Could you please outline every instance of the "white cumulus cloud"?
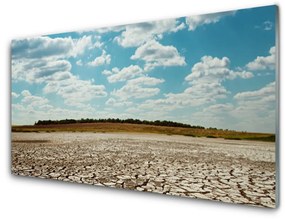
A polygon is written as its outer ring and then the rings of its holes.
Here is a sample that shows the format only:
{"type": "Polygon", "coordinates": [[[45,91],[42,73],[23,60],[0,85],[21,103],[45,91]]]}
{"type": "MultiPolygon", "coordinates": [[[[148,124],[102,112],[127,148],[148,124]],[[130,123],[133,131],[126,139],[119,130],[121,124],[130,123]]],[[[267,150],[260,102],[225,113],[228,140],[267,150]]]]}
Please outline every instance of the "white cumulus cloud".
{"type": "Polygon", "coordinates": [[[276,50],[275,46],[274,46],[270,48],[269,53],[271,55],[265,56],[259,56],[253,61],[248,63],[246,66],[249,70],[255,71],[262,70],[274,70],[275,68],[276,63],[276,59],[275,54],[276,54],[276,50]]]}
{"type": "Polygon", "coordinates": [[[185,28],[184,24],[179,22],[174,19],[168,19],[164,20],[149,22],[140,23],[136,24],[126,25],[125,29],[120,36],[117,37],[116,40],[118,44],[124,47],[137,47],[150,40],[155,39],[158,37],[161,38],[164,33],[171,32],[176,32],[185,28]]]}
{"type": "Polygon", "coordinates": [[[31,96],[31,93],[27,90],[23,90],[21,93],[21,95],[25,97],[30,96],[31,96]]]}
{"type": "Polygon", "coordinates": [[[127,107],[132,105],[133,103],[129,101],[125,100],[117,99],[111,97],[111,98],[108,99],[105,104],[108,106],[119,107],[127,107]]]}
{"type": "Polygon", "coordinates": [[[275,130],[275,123],[273,123],[276,119],[275,120],[276,112],[276,86],[275,82],[272,82],[257,90],[240,92],[233,96],[237,103],[237,107],[231,112],[234,116],[239,118],[238,122],[236,126],[239,128],[247,128],[247,130],[255,131],[274,132],[275,130]]]}
{"type": "MultiPolygon", "coordinates": [[[[17,80],[22,80],[26,81],[30,83],[40,83],[44,82],[48,80],[55,80],[55,76],[63,75],[66,77],[66,72],[69,72],[71,69],[71,64],[66,60],[58,60],[38,59],[35,59],[31,60],[13,60],[12,63],[12,79],[17,80]]],[[[65,79],[63,76],[62,80],[65,79]]]]}
{"type": "Polygon", "coordinates": [[[37,96],[31,94],[30,91],[26,90],[23,90],[21,93],[23,97],[21,101],[21,103],[27,107],[39,107],[48,103],[49,101],[49,100],[43,97],[37,96]]]}
{"type": "Polygon", "coordinates": [[[13,98],[18,98],[20,95],[15,92],[11,92],[12,99],[13,98]]]}
{"type": "Polygon", "coordinates": [[[230,60],[226,57],[220,58],[208,56],[202,57],[200,62],[196,63],[192,68],[192,72],[184,78],[191,85],[182,92],[178,93],[170,93],[164,94],[164,98],[153,100],[147,100],[145,103],[141,104],[140,108],[149,109],[157,109],[155,110],[163,109],[166,111],[170,111],[175,109],[184,107],[189,106],[200,106],[206,104],[215,103],[219,99],[225,99],[230,92],[222,85],[222,81],[228,80],[232,80],[238,77],[246,79],[254,76],[251,72],[243,71],[234,71],[230,69],[230,60]]]}
{"type": "Polygon", "coordinates": [[[91,36],[84,36],[81,38],[77,39],[73,39],[72,42],[71,56],[75,57],[79,55],[81,55],[87,50],[88,50],[92,49],[95,45],[95,44],[93,45],[91,36]]]}
{"type": "Polygon", "coordinates": [[[92,41],[91,36],[84,36],[78,39],[72,39],[71,37],[61,38],[52,38],[43,36],[43,37],[28,38],[24,39],[16,40],[12,41],[11,50],[12,48],[12,59],[36,59],[47,58],[51,59],[64,58],[71,57],[71,56],[75,57],[82,54],[87,50],[92,48],[92,41]]]}
{"type": "Polygon", "coordinates": [[[127,82],[122,88],[113,91],[112,94],[113,95],[123,100],[126,100],[131,98],[140,99],[149,97],[157,95],[160,91],[160,89],[158,88],[154,88],[153,86],[163,83],[165,81],[162,79],[155,78],[153,77],[143,76],[141,77],[129,80],[127,82]]]}
{"type": "Polygon", "coordinates": [[[83,66],[83,63],[81,59],[77,61],[76,60],[76,65],[81,66],[83,66]]]}
{"type": "Polygon", "coordinates": [[[264,87],[259,90],[252,91],[248,91],[237,93],[234,97],[236,100],[244,102],[250,102],[255,101],[260,102],[264,99],[269,100],[275,100],[275,93],[276,91],[275,82],[271,82],[264,87]]]}
{"type": "Polygon", "coordinates": [[[136,77],[142,75],[143,71],[139,66],[135,65],[131,65],[127,67],[125,67],[120,70],[117,68],[113,68],[112,71],[103,71],[103,74],[108,75],[109,73],[109,76],[107,78],[110,83],[120,82],[121,81],[125,81],[136,77]]]}
{"type": "Polygon", "coordinates": [[[97,66],[106,65],[110,64],[111,60],[111,56],[110,54],[106,54],[108,53],[104,50],[103,49],[101,56],[97,57],[92,61],[87,64],[90,66],[95,66],[95,67],[97,66]]]}
{"type": "Polygon", "coordinates": [[[51,81],[47,83],[43,90],[46,93],[55,93],[59,95],[64,99],[64,103],[71,106],[76,106],[81,103],[85,103],[94,99],[95,98],[105,97],[107,94],[105,90],[105,86],[101,85],[96,85],[91,82],[91,79],[90,81],[86,80],[81,80],[74,76],[72,76],[72,77],[66,80],[62,81],[51,81]]]}
{"type": "Polygon", "coordinates": [[[186,24],[188,25],[188,29],[189,31],[193,31],[199,26],[205,25],[207,24],[216,23],[220,21],[223,17],[233,15],[235,14],[235,11],[229,11],[230,12],[211,13],[213,14],[198,15],[186,17],[186,24]]]}
{"type": "Polygon", "coordinates": [[[135,60],[139,59],[144,61],[145,63],[145,69],[146,71],[158,66],[182,66],[186,65],[185,58],[179,54],[178,50],[173,46],[165,46],[161,44],[155,40],[151,40],[136,49],[135,54],[131,56],[131,59],[135,60]]]}
{"type": "Polygon", "coordinates": [[[201,58],[201,62],[196,63],[192,68],[192,72],[185,78],[185,80],[192,84],[204,82],[213,82],[215,81],[220,82],[225,80],[226,79],[235,79],[236,77],[240,77],[245,79],[253,77],[253,74],[250,72],[242,70],[243,71],[235,71],[230,69],[230,62],[229,58],[226,57],[220,58],[209,56],[204,56],[201,58]]]}

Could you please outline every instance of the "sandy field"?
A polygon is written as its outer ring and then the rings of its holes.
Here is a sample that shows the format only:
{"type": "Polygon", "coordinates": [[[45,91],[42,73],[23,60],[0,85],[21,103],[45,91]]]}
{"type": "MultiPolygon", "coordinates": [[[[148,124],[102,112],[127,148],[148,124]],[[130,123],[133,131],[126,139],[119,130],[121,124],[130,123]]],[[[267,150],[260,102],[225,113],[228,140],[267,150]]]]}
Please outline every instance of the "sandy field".
{"type": "Polygon", "coordinates": [[[229,202],[265,207],[275,207],[275,143],[251,141],[231,140],[212,138],[199,138],[171,135],[120,133],[79,133],[57,132],[55,133],[12,133],[12,173],[18,175],[29,176],[96,185],[160,193],[164,194],[229,202]]]}

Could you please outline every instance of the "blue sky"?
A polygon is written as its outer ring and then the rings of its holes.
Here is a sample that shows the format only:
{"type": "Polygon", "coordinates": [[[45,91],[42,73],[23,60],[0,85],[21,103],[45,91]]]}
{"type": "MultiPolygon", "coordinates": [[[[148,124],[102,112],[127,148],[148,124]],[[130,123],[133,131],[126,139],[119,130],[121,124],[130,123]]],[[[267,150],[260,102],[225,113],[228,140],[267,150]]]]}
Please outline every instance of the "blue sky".
{"type": "Polygon", "coordinates": [[[169,120],[203,126],[246,131],[275,132],[276,103],[275,74],[275,26],[276,6],[263,7],[163,20],[83,31],[12,40],[12,124],[33,124],[36,120],[75,118],[136,118],[150,120],[169,120]]]}

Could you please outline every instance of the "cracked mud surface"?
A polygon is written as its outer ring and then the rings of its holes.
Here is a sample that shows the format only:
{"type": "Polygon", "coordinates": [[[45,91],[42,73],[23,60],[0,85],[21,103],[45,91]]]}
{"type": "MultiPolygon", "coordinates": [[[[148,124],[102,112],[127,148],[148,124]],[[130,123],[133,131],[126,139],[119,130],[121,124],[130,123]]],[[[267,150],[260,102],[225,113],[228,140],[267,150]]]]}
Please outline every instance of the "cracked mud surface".
{"type": "Polygon", "coordinates": [[[155,134],[90,133],[72,133],[12,133],[12,172],[17,175],[31,176],[54,179],[65,181],[130,189],[196,198],[207,199],[266,207],[275,207],[275,143],[248,141],[240,141],[179,136],[171,136],[155,134]]]}

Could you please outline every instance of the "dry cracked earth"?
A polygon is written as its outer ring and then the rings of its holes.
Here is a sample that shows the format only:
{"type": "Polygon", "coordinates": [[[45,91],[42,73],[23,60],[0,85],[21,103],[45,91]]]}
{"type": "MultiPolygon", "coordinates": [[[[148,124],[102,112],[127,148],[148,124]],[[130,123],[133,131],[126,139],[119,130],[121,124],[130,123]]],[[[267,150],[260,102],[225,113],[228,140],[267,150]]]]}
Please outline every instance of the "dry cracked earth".
{"type": "Polygon", "coordinates": [[[12,133],[12,173],[19,175],[53,179],[65,181],[144,191],[189,197],[252,205],[275,208],[275,143],[229,140],[152,134],[91,133],[72,133],[12,133]]]}

